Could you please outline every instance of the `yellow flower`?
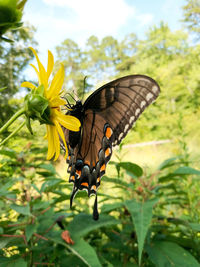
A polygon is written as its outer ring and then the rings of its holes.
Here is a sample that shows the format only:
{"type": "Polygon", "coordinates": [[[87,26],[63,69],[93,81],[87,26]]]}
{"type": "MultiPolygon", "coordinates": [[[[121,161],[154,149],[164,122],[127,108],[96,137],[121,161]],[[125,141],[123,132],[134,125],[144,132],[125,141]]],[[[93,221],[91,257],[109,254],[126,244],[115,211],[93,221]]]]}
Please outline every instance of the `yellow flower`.
{"type": "MultiPolygon", "coordinates": [[[[60,153],[60,139],[62,140],[64,145],[66,149],[66,157],[68,151],[63,131],[61,125],[68,129],[72,131],[79,131],[80,125],[80,121],[76,117],[68,115],[64,115],[61,111],[60,106],[66,104],[66,101],[60,97],[61,91],[60,93],[64,80],[64,67],[62,63],[60,68],[53,78],[51,82],[49,82],[49,78],[52,72],[54,64],[54,58],[51,52],[48,50],[48,57],[47,72],[43,65],[40,61],[36,52],[33,48],[30,48],[35,56],[38,64],[38,70],[34,65],[30,64],[34,69],[38,77],[39,86],[43,85],[44,89],[44,97],[48,100],[48,104],[50,109],[50,120],[53,124],[46,124],[47,132],[46,137],[48,141],[48,149],[47,158],[49,161],[54,155],[54,160],[56,160],[60,153]]],[[[37,87],[29,82],[23,82],[20,86],[29,88],[36,91],[37,87]]]]}

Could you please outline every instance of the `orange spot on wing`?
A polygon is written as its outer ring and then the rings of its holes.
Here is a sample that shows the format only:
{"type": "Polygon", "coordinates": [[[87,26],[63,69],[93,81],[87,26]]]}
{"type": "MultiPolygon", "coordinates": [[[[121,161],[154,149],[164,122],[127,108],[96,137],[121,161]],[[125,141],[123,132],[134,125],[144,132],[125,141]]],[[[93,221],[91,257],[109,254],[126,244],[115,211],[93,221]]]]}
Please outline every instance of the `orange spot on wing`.
{"type": "Polygon", "coordinates": [[[108,157],[110,154],[111,153],[110,148],[107,148],[105,151],[105,157],[108,157]]]}
{"type": "Polygon", "coordinates": [[[69,178],[74,181],[75,180],[75,176],[74,175],[69,178]]]}
{"type": "Polygon", "coordinates": [[[105,171],[105,169],[106,165],[104,164],[103,164],[100,169],[100,171],[105,171]]]}
{"type": "Polygon", "coordinates": [[[71,158],[71,156],[68,156],[68,160],[72,159],[71,158]]]}
{"type": "Polygon", "coordinates": [[[84,182],[85,183],[81,183],[82,186],[88,187],[88,183],[84,182]]]}
{"type": "Polygon", "coordinates": [[[100,177],[97,178],[97,183],[100,183],[100,177]]]}
{"type": "Polygon", "coordinates": [[[84,163],[90,166],[90,163],[87,159],[84,163]]]}
{"type": "Polygon", "coordinates": [[[97,191],[96,190],[96,186],[94,184],[91,188],[91,190],[97,191]]]}
{"type": "Polygon", "coordinates": [[[81,170],[76,170],[76,174],[80,177],[81,175],[81,170]]]}
{"type": "Polygon", "coordinates": [[[107,127],[106,132],[105,134],[108,139],[112,136],[112,129],[109,127],[107,127]]]}

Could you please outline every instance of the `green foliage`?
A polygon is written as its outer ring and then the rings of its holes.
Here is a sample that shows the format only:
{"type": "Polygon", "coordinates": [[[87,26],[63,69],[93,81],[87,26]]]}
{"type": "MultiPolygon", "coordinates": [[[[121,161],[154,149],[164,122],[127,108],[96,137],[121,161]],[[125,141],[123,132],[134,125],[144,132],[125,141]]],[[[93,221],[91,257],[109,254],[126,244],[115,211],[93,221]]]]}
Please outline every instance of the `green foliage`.
{"type": "Polygon", "coordinates": [[[188,27],[188,29],[192,32],[197,34],[198,39],[199,39],[200,29],[200,4],[198,0],[187,0],[186,3],[187,4],[183,6],[184,14],[184,21],[188,27]]]}
{"type": "Polygon", "coordinates": [[[21,20],[23,8],[26,2],[26,0],[0,0],[0,38],[5,41],[12,41],[9,39],[7,39],[1,36],[6,32],[6,31],[13,28],[17,28],[21,26],[22,24],[21,20]]]}
{"type": "Polygon", "coordinates": [[[30,144],[24,147],[24,152],[20,155],[13,150],[1,149],[0,154],[1,177],[0,182],[0,245],[1,249],[0,256],[1,266],[32,266],[37,262],[41,264],[47,263],[59,266],[159,266],[190,266],[195,267],[200,266],[200,255],[199,251],[200,239],[200,214],[198,210],[199,200],[200,171],[193,166],[188,166],[188,162],[183,162],[181,157],[174,157],[166,160],[152,173],[147,174],[139,165],[127,162],[111,162],[119,177],[102,178],[102,187],[116,189],[117,195],[113,192],[117,199],[112,196],[112,192],[106,195],[99,192],[101,214],[98,222],[92,219],[90,202],[85,194],[76,195],[74,208],[69,210],[69,199],[71,187],[57,172],[55,166],[44,161],[42,148],[30,144]]]}
{"type": "Polygon", "coordinates": [[[15,99],[15,95],[19,90],[21,82],[24,81],[23,71],[27,66],[33,56],[30,50],[28,47],[36,44],[36,43],[33,37],[33,34],[35,30],[34,27],[26,26],[21,28],[17,31],[12,31],[7,34],[8,38],[15,40],[15,42],[9,43],[10,44],[0,41],[0,70],[1,68],[0,77],[0,87],[6,87],[6,89],[0,91],[0,108],[1,112],[0,117],[0,126],[7,121],[19,107],[21,101],[15,99]]]}

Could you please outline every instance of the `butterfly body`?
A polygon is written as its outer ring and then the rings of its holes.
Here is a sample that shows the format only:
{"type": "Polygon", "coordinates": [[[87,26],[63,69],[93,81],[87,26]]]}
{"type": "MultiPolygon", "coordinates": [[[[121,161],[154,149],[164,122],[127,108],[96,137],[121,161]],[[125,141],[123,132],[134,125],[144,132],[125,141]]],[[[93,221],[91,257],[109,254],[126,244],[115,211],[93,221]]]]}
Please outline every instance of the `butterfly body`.
{"type": "MultiPolygon", "coordinates": [[[[79,132],[74,132],[64,129],[65,136],[69,151],[69,155],[67,161],[69,164],[68,171],[70,175],[69,181],[74,183],[74,186],[71,198],[71,206],[77,190],[86,190],[89,196],[96,193],[101,181],[101,177],[105,174],[106,166],[111,157],[113,145],[114,146],[118,145],[132,127],[134,123],[147,106],[156,99],[160,91],[158,84],[152,78],[142,75],[130,75],[113,81],[101,87],[90,95],[83,104],[79,100],[67,113],[78,118],[82,124],[79,132]]],[[[94,207],[93,218],[98,220],[97,202],[96,198],[94,207]]]]}

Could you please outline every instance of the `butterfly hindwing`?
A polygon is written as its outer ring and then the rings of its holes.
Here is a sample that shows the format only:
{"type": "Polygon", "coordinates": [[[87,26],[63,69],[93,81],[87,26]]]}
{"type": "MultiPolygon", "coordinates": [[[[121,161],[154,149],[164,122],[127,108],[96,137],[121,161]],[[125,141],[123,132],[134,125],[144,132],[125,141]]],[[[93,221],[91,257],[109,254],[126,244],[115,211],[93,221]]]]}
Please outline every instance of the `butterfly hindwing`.
{"type": "Polygon", "coordinates": [[[102,118],[99,114],[94,112],[91,110],[86,110],[84,118],[82,128],[82,136],[80,145],[73,149],[69,148],[68,164],[69,162],[68,172],[70,172],[70,182],[74,182],[74,190],[82,190],[84,189],[88,191],[88,195],[92,194],[96,194],[96,191],[100,184],[101,177],[105,172],[106,166],[112,154],[112,140],[113,136],[111,128],[104,118],[102,118]]]}

